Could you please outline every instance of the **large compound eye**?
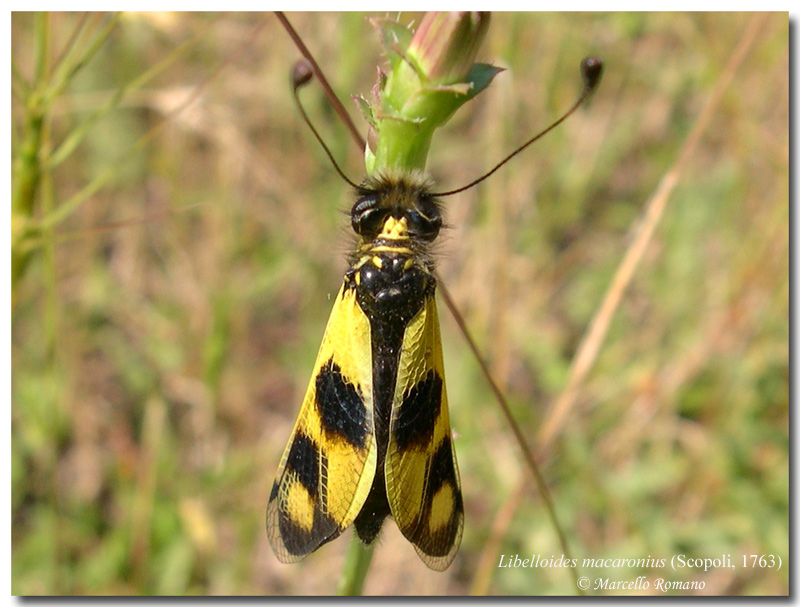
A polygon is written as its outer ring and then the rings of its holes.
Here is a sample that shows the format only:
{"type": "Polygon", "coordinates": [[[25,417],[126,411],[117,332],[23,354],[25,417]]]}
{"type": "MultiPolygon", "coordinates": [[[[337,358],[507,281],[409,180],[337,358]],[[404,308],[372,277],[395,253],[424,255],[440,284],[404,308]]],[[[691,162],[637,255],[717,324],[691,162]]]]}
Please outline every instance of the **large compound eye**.
{"type": "Polygon", "coordinates": [[[388,211],[377,206],[379,201],[376,196],[369,195],[358,200],[351,210],[351,224],[354,231],[358,234],[364,236],[374,236],[378,234],[382,228],[386,218],[388,211]]]}
{"type": "Polygon", "coordinates": [[[442,219],[438,209],[434,203],[430,200],[423,198],[418,201],[417,209],[408,211],[406,215],[408,220],[410,233],[424,240],[433,241],[437,236],[442,224],[442,219]]]}

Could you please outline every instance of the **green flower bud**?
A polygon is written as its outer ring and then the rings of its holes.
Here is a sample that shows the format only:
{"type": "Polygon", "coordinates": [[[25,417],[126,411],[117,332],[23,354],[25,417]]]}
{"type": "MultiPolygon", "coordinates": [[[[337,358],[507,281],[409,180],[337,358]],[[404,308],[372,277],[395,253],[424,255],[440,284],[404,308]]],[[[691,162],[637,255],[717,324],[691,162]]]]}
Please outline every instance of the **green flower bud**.
{"type": "Polygon", "coordinates": [[[500,69],[473,62],[489,25],[489,13],[426,13],[415,33],[395,21],[375,20],[386,49],[391,69],[381,77],[372,101],[359,100],[362,111],[371,124],[371,135],[366,153],[366,165],[369,173],[385,168],[407,170],[424,169],[433,132],[447,121],[460,106],[485,88],[500,69]]]}
{"type": "Polygon", "coordinates": [[[413,36],[407,50],[407,56],[414,64],[423,80],[430,84],[453,84],[466,81],[473,66],[477,52],[487,32],[490,20],[490,14],[486,12],[430,12],[425,15],[413,36]]]}

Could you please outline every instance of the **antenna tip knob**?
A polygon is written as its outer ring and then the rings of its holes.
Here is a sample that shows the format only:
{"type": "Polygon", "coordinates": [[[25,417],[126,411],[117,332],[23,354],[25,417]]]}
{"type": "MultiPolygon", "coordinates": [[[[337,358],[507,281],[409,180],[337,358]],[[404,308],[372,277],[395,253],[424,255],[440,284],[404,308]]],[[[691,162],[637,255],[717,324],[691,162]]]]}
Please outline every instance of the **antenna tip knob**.
{"type": "Polygon", "coordinates": [[[290,77],[292,86],[295,90],[309,83],[313,77],[313,71],[308,61],[304,59],[300,59],[293,65],[290,77]]]}
{"type": "Polygon", "coordinates": [[[582,60],[581,65],[581,74],[585,85],[587,89],[592,90],[598,86],[603,72],[603,60],[593,55],[582,60]]]}

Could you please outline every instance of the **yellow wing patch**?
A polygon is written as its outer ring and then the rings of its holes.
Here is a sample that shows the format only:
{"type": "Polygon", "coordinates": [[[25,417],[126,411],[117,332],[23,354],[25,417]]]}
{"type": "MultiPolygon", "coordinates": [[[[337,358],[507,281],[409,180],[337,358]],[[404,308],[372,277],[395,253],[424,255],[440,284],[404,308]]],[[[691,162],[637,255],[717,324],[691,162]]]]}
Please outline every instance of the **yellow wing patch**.
{"type": "Polygon", "coordinates": [[[430,568],[442,571],[450,565],[459,547],[463,528],[463,507],[458,470],[450,427],[439,323],[435,299],[432,293],[426,300],[423,308],[406,328],[398,369],[385,467],[388,499],[394,519],[405,537],[411,541],[420,557],[430,568]]]}
{"type": "Polygon", "coordinates": [[[377,453],[374,437],[371,340],[370,323],[357,303],[354,290],[342,286],[336,299],[301,409],[280,464],[267,509],[267,531],[272,548],[282,562],[295,562],[337,536],[352,523],[366,499],[375,476],[377,453]]]}

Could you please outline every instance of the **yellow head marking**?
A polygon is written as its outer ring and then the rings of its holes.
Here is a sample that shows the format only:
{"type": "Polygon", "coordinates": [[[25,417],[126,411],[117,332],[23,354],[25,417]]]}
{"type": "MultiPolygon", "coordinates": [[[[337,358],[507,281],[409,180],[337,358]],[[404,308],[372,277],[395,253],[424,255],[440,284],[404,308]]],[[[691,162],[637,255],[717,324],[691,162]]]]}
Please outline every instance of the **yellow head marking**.
{"type": "Polygon", "coordinates": [[[387,218],[382,231],[378,237],[393,240],[408,239],[408,230],[407,219],[404,217],[399,220],[391,216],[387,218]]]}
{"type": "Polygon", "coordinates": [[[389,252],[404,255],[410,255],[414,252],[410,248],[401,246],[393,245],[386,245],[382,246],[371,246],[370,251],[375,253],[382,252],[389,252]]]}

